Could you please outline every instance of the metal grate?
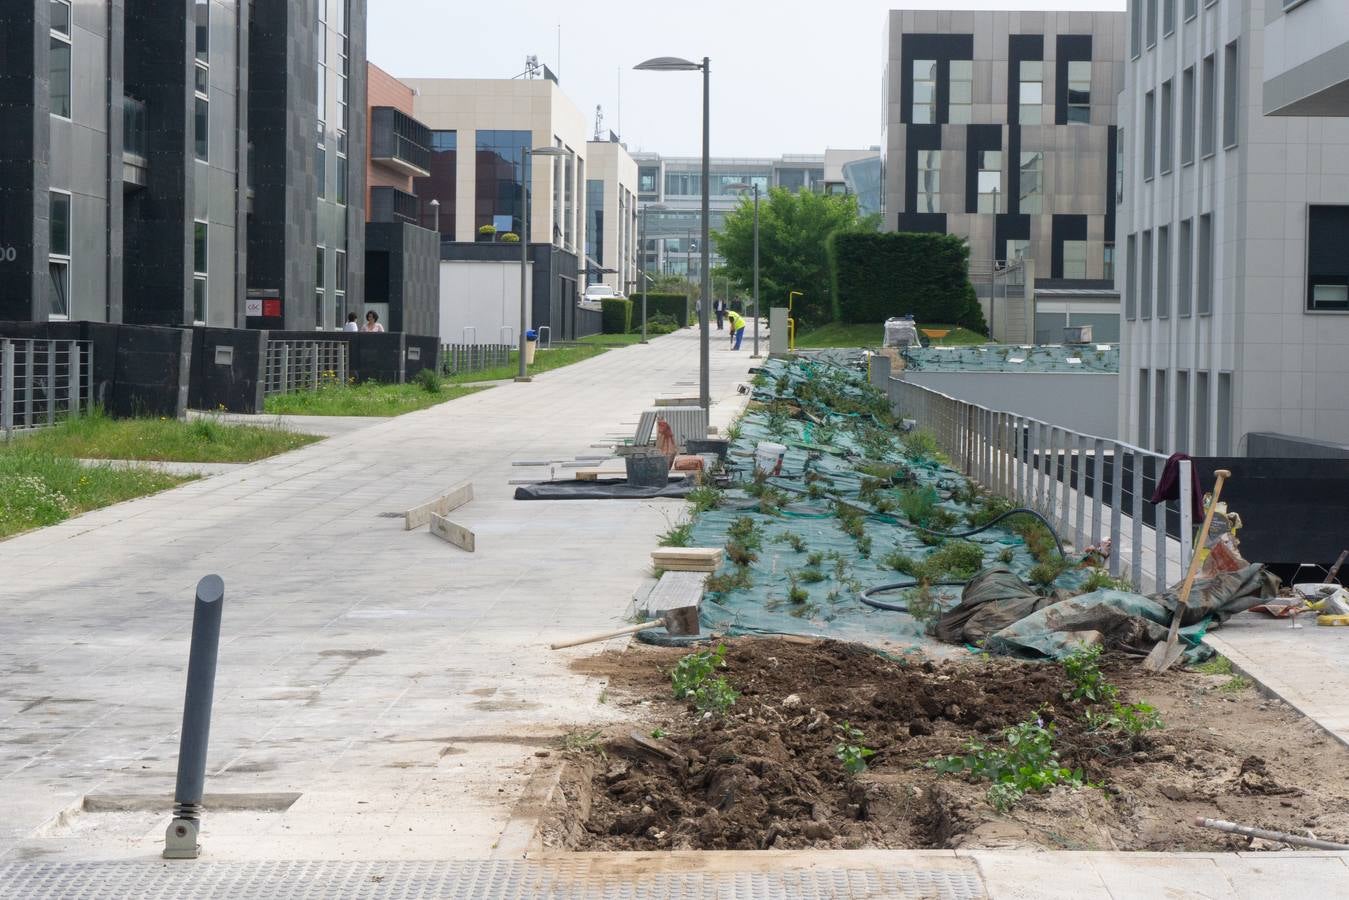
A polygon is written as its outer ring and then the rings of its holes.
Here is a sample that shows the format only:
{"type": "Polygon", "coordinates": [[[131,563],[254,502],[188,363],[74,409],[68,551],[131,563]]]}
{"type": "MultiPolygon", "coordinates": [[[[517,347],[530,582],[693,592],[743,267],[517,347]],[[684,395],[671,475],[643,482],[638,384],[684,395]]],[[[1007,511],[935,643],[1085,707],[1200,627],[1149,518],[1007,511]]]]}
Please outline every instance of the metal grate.
{"type": "Polygon", "coordinates": [[[442,345],[441,352],[442,366],[445,373],[449,375],[482,371],[509,365],[511,352],[516,348],[509,344],[500,343],[494,344],[463,343],[442,345]]]}
{"type": "Polygon", "coordinates": [[[264,392],[268,395],[313,390],[328,385],[342,385],[348,382],[349,342],[343,341],[268,340],[264,392]]]}
{"type": "Polygon", "coordinates": [[[68,417],[77,417],[88,412],[92,404],[92,345],[88,342],[27,339],[0,339],[0,436],[8,439],[13,433],[52,425],[68,417]]]}
{"type": "MultiPolygon", "coordinates": [[[[639,872],[637,860],[620,871],[591,872],[589,859],[521,861],[474,860],[373,862],[282,861],[276,862],[164,862],[62,863],[20,862],[0,865],[0,895],[30,899],[79,897],[83,900],[177,900],[184,897],[226,897],[236,900],[312,900],[325,897],[347,900],[443,900],[489,898],[544,900],[603,900],[746,897],[788,900],[845,900],[849,898],[913,898],[962,900],[987,897],[972,864],[965,871],[945,869],[815,868],[768,872],[639,872]]],[[[654,870],[665,863],[648,859],[643,862],[654,870]]]]}

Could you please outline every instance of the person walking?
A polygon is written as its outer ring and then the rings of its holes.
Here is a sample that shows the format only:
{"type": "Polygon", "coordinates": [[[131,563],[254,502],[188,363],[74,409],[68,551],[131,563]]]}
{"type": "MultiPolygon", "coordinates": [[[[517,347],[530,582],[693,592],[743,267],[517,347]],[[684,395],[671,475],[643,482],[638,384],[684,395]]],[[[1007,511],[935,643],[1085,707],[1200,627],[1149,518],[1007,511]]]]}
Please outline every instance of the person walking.
{"type": "Polygon", "coordinates": [[[740,314],[733,310],[728,310],[728,315],[730,322],[732,337],[732,349],[737,351],[741,348],[741,344],[743,337],[746,324],[744,319],[740,314]]]}
{"type": "Polygon", "coordinates": [[[725,299],[717,299],[714,304],[714,310],[716,317],[716,322],[717,330],[724,330],[724,323],[728,307],[725,299]]]}
{"type": "Polygon", "coordinates": [[[366,332],[372,332],[381,333],[385,331],[384,326],[378,322],[379,317],[377,312],[371,310],[366,313],[366,323],[363,330],[366,332]]]}

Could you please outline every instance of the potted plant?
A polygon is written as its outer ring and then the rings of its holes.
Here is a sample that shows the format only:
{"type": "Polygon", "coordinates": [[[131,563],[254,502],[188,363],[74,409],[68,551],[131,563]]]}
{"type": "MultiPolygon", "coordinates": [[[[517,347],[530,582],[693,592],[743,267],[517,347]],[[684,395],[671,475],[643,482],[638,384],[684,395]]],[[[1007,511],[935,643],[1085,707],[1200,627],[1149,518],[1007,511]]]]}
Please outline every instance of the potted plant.
{"type": "Polygon", "coordinates": [[[499,235],[499,241],[507,243],[517,243],[520,241],[520,237],[516,233],[508,231],[499,235]]]}
{"type": "Polygon", "coordinates": [[[495,242],[497,230],[495,226],[491,224],[485,224],[478,228],[479,241],[484,242],[495,242]]]}

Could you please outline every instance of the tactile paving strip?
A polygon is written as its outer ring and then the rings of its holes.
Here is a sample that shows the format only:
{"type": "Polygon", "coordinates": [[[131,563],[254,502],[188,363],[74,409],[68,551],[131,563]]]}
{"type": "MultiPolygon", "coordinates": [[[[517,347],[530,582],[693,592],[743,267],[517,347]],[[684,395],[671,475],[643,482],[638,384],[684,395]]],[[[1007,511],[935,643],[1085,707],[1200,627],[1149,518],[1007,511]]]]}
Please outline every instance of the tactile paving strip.
{"type": "Polygon", "coordinates": [[[964,900],[986,896],[976,872],[916,869],[828,868],[774,872],[590,872],[587,860],[522,861],[464,860],[456,861],[337,862],[317,861],[229,862],[106,862],[72,863],[17,862],[0,864],[0,896],[38,900],[45,897],[66,900],[180,900],[185,897],[242,900],[394,900],[506,898],[537,900],[715,900],[722,898],[767,898],[773,900],[845,900],[849,898],[911,898],[964,900]]]}

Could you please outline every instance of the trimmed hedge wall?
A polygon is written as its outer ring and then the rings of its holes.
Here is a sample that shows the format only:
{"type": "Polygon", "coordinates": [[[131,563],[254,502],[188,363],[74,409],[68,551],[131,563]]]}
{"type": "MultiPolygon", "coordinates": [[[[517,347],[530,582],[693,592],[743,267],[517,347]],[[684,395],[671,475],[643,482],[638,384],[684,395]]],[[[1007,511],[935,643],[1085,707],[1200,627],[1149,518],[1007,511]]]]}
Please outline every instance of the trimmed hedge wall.
{"type": "MultiPolygon", "coordinates": [[[[669,315],[676,320],[681,328],[689,325],[689,304],[685,294],[661,293],[648,293],[647,298],[647,311],[648,319],[659,314],[669,315]]],[[[629,297],[633,309],[632,321],[633,329],[640,332],[642,300],[641,294],[638,292],[629,297]]]]}
{"type": "Polygon", "coordinates": [[[625,298],[610,298],[601,300],[602,312],[602,333],[607,334],[626,334],[630,332],[632,319],[632,301],[625,298]]]}
{"type": "Polygon", "coordinates": [[[841,233],[830,237],[828,244],[836,320],[852,323],[876,323],[893,316],[911,314],[920,322],[955,324],[983,332],[987,328],[973,288],[968,279],[968,246],[960,236],[930,233],[841,233]]]}

